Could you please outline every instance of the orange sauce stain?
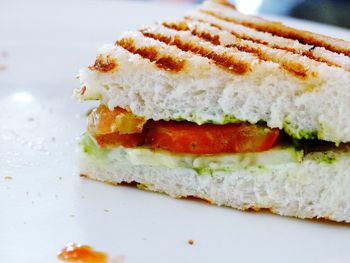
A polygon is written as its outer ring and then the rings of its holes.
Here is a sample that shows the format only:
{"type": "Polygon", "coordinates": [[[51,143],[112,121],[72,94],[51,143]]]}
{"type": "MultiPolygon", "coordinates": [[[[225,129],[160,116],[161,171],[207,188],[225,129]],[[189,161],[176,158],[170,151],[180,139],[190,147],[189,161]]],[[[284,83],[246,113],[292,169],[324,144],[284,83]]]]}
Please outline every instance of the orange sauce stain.
{"type": "Polygon", "coordinates": [[[107,256],[105,253],[93,250],[90,246],[84,245],[80,245],[72,243],[68,245],[64,248],[62,250],[58,255],[58,258],[63,261],[67,262],[86,263],[107,263],[107,256]]]}

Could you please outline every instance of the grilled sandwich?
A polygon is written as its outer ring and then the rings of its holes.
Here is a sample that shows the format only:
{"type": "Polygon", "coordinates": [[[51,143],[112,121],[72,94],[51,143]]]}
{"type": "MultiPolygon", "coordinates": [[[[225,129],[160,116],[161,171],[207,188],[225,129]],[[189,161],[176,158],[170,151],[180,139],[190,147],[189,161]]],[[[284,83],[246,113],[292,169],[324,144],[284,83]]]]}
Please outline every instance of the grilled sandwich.
{"type": "Polygon", "coordinates": [[[80,139],[78,165],[80,174],[96,180],[114,184],[136,182],[142,189],[164,193],[177,198],[188,197],[197,197],[215,204],[243,210],[252,209],[267,209],[276,214],[304,218],[324,218],[336,221],[350,222],[350,91],[350,42],[292,28],[277,22],[272,22],[258,17],[241,14],[229,1],[206,1],[194,11],[177,20],[158,23],[125,33],[113,44],[101,47],[94,63],[79,72],[81,87],[74,92],[79,100],[100,100],[100,106],[89,115],[87,131],[80,139]]]}

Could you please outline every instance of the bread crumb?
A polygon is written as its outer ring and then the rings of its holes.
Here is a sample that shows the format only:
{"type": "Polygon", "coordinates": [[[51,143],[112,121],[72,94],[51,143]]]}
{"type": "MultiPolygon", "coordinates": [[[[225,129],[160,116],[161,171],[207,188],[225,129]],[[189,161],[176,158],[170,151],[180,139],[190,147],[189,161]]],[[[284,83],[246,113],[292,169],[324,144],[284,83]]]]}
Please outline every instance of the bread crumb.
{"type": "Polygon", "coordinates": [[[12,180],[14,178],[10,176],[5,176],[4,179],[7,180],[12,180]]]}
{"type": "Polygon", "coordinates": [[[194,243],[194,242],[191,238],[189,241],[188,239],[188,244],[191,245],[195,244],[194,243]]]}

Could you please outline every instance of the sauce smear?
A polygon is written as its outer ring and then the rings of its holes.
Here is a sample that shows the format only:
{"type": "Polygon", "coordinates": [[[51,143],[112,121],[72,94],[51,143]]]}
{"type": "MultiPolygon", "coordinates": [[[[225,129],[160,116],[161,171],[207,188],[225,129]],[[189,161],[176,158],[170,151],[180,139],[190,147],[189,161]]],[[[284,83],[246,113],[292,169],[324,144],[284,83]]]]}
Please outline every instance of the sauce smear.
{"type": "Polygon", "coordinates": [[[80,245],[72,243],[68,245],[64,248],[62,250],[58,255],[58,258],[63,261],[69,262],[84,263],[107,263],[107,256],[105,253],[93,250],[90,246],[84,245],[80,245]]]}

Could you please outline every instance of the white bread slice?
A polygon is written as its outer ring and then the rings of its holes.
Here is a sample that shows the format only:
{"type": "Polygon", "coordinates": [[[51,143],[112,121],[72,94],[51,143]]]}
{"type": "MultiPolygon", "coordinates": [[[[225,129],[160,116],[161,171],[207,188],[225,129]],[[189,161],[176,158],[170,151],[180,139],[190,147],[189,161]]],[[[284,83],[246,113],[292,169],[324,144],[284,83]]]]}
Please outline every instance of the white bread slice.
{"type": "Polygon", "coordinates": [[[210,25],[224,31],[229,32],[233,35],[244,40],[248,40],[268,46],[274,49],[286,50],[296,54],[301,54],[304,56],[329,63],[331,65],[337,65],[347,70],[350,70],[350,57],[343,54],[330,51],[323,47],[319,47],[307,44],[303,44],[298,41],[293,39],[280,37],[267,32],[260,31],[240,24],[231,23],[208,14],[198,11],[200,12],[195,12],[185,18],[188,21],[194,22],[199,21],[210,25]]]}
{"type": "Polygon", "coordinates": [[[243,25],[247,27],[255,29],[258,31],[267,32],[277,36],[297,40],[310,45],[323,47],[336,53],[342,53],[348,56],[350,55],[350,46],[349,42],[339,39],[332,38],[327,36],[311,32],[293,28],[285,25],[279,22],[269,21],[259,17],[250,15],[245,15],[237,11],[236,8],[225,4],[225,1],[215,1],[206,1],[198,8],[199,12],[207,13],[222,20],[225,20],[237,24],[243,25]]]}
{"type": "Polygon", "coordinates": [[[262,209],[267,209],[276,214],[301,218],[323,218],[339,222],[344,221],[350,223],[350,178],[349,174],[350,164],[350,152],[333,154],[336,160],[332,162],[323,162],[313,158],[306,158],[302,161],[260,166],[247,166],[227,171],[215,170],[198,174],[193,168],[169,168],[158,163],[158,165],[150,165],[129,163],[119,154],[92,154],[79,149],[78,168],[81,175],[96,180],[115,184],[137,182],[143,189],[167,194],[173,197],[196,197],[207,200],[212,203],[221,206],[226,206],[242,210],[251,209],[257,210],[262,209]]]}
{"type": "Polygon", "coordinates": [[[289,28],[281,24],[241,14],[225,1],[214,2],[206,1],[203,5],[179,22],[173,21],[150,26],[134,32],[128,32],[118,39],[116,45],[109,45],[101,48],[94,65],[81,70],[79,76],[82,85],[76,94],[80,100],[99,99],[111,108],[118,106],[131,110],[135,114],[150,119],[180,119],[195,122],[199,124],[210,122],[221,124],[240,121],[255,123],[261,121],[266,122],[269,127],[284,129],[295,138],[316,138],[338,143],[350,141],[350,42],[289,28]]]}

